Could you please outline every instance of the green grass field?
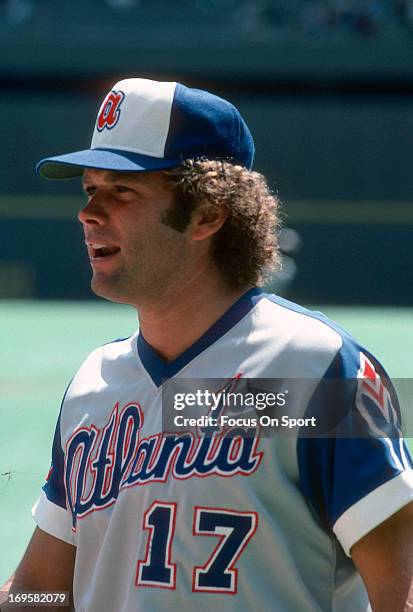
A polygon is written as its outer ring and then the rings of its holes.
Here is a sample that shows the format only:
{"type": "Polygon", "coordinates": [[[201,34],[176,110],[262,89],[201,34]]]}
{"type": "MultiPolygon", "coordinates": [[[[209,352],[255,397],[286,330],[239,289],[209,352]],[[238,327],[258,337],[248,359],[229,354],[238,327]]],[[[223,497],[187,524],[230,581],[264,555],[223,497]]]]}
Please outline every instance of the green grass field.
{"type": "MultiPolygon", "coordinates": [[[[52,437],[62,395],[73,374],[91,349],[112,339],[130,335],[137,326],[136,312],[131,308],[102,302],[81,303],[49,302],[16,302],[0,301],[0,328],[3,345],[0,373],[0,410],[1,424],[0,471],[0,583],[6,579],[18,562],[34,527],[30,514],[31,507],[38,495],[49,467],[52,437]]],[[[413,363],[411,349],[413,338],[413,309],[319,307],[328,315],[343,325],[382,360],[391,377],[413,378],[413,363]]]]}

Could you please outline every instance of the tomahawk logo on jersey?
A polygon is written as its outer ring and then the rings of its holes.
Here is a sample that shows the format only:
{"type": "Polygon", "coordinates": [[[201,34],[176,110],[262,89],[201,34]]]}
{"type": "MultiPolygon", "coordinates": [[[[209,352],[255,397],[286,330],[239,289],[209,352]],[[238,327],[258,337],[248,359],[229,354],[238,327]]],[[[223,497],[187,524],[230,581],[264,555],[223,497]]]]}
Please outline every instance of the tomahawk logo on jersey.
{"type": "MultiPolygon", "coordinates": [[[[263,612],[274,602],[274,609],[307,612],[334,609],[338,612],[367,609],[367,595],[349,556],[353,544],[409,501],[413,494],[413,479],[410,459],[401,439],[376,435],[372,428],[395,419],[395,408],[390,401],[393,390],[379,378],[377,362],[340,328],[322,316],[255,289],[245,294],[202,338],[174,362],[164,362],[138,333],[126,340],[101,347],[90,355],[71,383],[64,399],[55,434],[50,477],[33,512],[39,528],[77,547],[74,598],[77,612],[146,610],[219,609],[223,612],[252,609],[263,612]],[[343,398],[348,419],[358,413],[365,428],[364,437],[330,437],[308,438],[297,435],[235,439],[225,428],[201,437],[189,433],[162,435],[162,389],[177,379],[230,379],[240,372],[248,379],[302,379],[318,381],[339,376],[349,380],[348,392],[343,398]]],[[[319,415],[335,408],[314,391],[300,406],[303,415],[316,408],[319,415]]]]}
{"type": "MultiPolygon", "coordinates": [[[[400,425],[398,413],[393,405],[392,399],[389,391],[383,382],[382,378],[377,372],[372,362],[362,353],[360,353],[360,367],[357,375],[358,381],[356,401],[356,405],[360,413],[368,424],[373,435],[384,436],[401,436],[400,425]]],[[[387,385],[391,384],[387,378],[387,385]]]]}

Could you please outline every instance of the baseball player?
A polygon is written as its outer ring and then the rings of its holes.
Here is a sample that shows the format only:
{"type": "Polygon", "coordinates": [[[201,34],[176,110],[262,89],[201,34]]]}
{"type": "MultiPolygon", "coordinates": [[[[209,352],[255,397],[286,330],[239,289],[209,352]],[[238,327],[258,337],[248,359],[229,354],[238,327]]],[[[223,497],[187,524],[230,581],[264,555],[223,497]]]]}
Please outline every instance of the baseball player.
{"type": "Polygon", "coordinates": [[[14,593],[32,591],[71,591],[76,612],[159,612],[170,609],[277,612],[366,611],[400,612],[413,607],[413,473],[411,460],[401,436],[397,396],[379,361],[332,320],[261,290],[266,269],[277,266],[277,203],[262,176],[251,170],[254,152],[252,136],[235,106],[213,94],[174,83],[132,78],[117,82],[100,106],[90,149],[41,160],[38,174],[51,179],[81,177],[87,203],[79,213],[92,270],[92,288],[98,296],[137,307],[140,329],[129,338],[115,341],[95,350],[76,373],[64,396],[53,441],[51,470],[33,512],[37,527],[21,563],[5,588],[3,610],[14,593]],[[242,410],[230,403],[233,397],[246,402],[242,410]]]}

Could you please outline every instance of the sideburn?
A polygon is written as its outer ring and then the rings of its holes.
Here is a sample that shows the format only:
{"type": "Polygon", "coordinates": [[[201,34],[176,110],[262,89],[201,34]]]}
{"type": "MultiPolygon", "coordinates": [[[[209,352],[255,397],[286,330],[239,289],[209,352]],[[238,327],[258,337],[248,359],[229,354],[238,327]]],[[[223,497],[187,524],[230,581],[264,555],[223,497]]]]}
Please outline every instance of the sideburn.
{"type": "Polygon", "coordinates": [[[172,203],[168,209],[164,211],[161,217],[161,222],[165,225],[181,233],[185,231],[190,223],[193,210],[196,208],[194,198],[187,194],[184,195],[181,191],[175,189],[173,192],[173,199],[172,203]]]}

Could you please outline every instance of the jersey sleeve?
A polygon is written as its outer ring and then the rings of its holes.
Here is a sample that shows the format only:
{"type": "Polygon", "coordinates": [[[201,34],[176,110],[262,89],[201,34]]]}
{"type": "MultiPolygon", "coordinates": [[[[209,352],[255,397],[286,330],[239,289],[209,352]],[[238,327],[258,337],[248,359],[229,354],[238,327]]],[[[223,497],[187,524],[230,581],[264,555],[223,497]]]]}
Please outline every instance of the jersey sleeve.
{"type": "Polygon", "coordinates": [[[52,460],[50,469],[41,493],[32,510],[32,515],[37,524],[41,529],[49,534],[70,544],[75,545],[75,538],[72,529],[71,515],[67,508],[67,500],[64,482],[64,454],[61,442],[61,417],[64,399],[55,430],[52,449],[52,460]]]}
{"type": "Polygon", "coordinates": [[[313,510],[325,527],[334,531],[348,557],[353,544],[413,499],[413,476],[412,461],[402,436],[400,412],[397,396],[393,386],[382,366],[374,357],[351,340],[344,339],[342,347],[320,383],[309,404],[307,413],[321,418],[328,412],[329,431],[324,435],[313,437],[298,436],[297,451],[301,488],[313,510]]]}

